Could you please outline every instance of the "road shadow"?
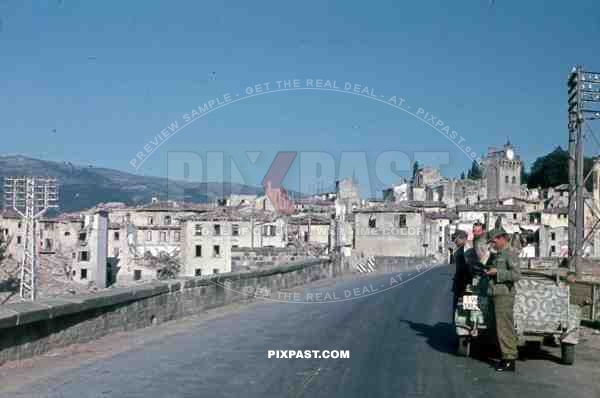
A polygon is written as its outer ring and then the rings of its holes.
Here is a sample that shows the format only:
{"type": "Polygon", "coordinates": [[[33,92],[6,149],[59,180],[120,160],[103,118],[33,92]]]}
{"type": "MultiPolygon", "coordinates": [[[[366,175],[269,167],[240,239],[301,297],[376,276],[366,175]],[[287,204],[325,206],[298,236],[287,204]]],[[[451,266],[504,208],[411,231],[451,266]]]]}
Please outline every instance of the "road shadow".
{"type": "Polygon", "coordinates": [[[526,344],[525,346],[519,347],[519,360],[523,361],[527,361],[531,360],[534,361],[538,360],[545,361],[550,361],[558,364],[562,364],[562,360],[559,352],[559,355],[554,354],[554,353],[548,350],[552,347],[545,346],[541,344],[532,344],[530,345],[526,344]]]}
{"type": "MultiPolygon", "coordinates": [[[[405,323],[412,329],[417,332],[419,336],[425,337],[429,346],[440,352],[454,356],[457,356],[458,341],[454,324],[446,322],[439,322],[434,325],[419,323],[408,320],[401,319],[400,322],[405,323]]],[[[471,354],[472,358],[490,365],[496,363],[491,359],[497,356],[495,348],[490,342],[488,338],[482,338],[478,343],[472,345],[471,354]]]]}

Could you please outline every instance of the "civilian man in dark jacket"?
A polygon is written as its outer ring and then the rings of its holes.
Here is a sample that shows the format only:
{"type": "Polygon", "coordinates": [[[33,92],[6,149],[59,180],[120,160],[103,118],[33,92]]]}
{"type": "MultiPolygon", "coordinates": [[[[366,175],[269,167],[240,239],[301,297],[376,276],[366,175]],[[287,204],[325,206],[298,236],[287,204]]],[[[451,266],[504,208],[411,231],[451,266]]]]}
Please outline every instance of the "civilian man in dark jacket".
{"type": "Polygon", "coordinates": [[[456,248],[454,254],[456,268],[453,283],[453,291],[454,295],[453,300],[453,315],[456,310],[458,299],[463,296],[466,288],[469,283],[471,283],[473,277],[470,266],[467,263],[465,257],[465,251],[464,246],[469,235],[463,230],[457,230],[453,237],[456,248]]]}

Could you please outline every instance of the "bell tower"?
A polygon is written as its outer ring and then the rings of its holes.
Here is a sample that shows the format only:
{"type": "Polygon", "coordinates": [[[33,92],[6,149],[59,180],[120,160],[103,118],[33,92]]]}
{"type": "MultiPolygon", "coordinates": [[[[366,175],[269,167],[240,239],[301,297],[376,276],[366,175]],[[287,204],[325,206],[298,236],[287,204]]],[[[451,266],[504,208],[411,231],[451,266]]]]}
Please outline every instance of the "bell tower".
{"type": "Polygon", "coordinates": [[[488,151],[486,180],[487,180],[487,198],[499,200],[511,197],[521,197],[521,178],[522,162],[508,139],[506,143],[500,150],[492,148],[488,151]]]}

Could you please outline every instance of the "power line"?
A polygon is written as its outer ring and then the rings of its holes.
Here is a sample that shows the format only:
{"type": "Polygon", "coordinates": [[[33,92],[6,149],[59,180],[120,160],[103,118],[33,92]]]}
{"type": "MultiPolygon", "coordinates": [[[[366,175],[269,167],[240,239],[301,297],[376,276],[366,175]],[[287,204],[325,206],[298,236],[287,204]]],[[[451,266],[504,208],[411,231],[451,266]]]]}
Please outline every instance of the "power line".
{"type": "Polygon", "coordinates": [[[587,129],[593,139],[600,150],[600,141],[597,136],[589,125],[588,123],[583,123],[583,124],[587,129]]]}

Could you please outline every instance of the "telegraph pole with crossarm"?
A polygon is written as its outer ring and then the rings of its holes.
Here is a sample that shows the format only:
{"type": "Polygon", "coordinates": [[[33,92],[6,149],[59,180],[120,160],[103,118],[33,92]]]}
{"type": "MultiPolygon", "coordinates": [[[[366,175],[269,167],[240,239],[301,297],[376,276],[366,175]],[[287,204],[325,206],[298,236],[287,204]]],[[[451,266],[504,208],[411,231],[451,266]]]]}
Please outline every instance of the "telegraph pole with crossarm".
{"type": "Polygon", "coordinates": [[[25,223],[25,236],[22,257],[20,261],[20,295],[22,299],[36,300],[37,258],[36,235],[37,220],[50,208],[58,208],[58,191],[56,179],[43,177],[6,177],[4,187],[5,207],[9,207],[16,211],[25,223]]]}

